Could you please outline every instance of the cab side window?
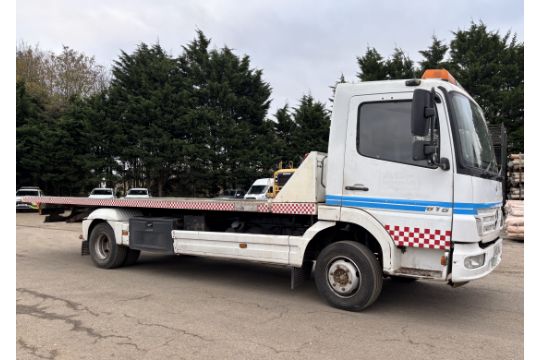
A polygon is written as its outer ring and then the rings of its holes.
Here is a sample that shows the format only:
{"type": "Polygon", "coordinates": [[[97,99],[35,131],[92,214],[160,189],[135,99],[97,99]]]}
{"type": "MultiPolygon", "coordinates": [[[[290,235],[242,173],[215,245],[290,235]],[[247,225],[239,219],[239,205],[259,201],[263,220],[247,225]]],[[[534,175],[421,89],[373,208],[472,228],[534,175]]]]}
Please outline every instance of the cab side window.
{"type": "MultiPolygon", "coordinates": [[[[363,103],[359,107],[358,115],[357,138],[357,151],[364,156],[377,159],[420,166],[432,167],[427,160],[413,160],[413,142],[416,140],[429,140],[432,134],[429,134],[425,137],[416,137],[412,135],[410,130],[412,101],[386,101],[380,102],[363,103]]],[[[438,143],[438,124],[435,124],[434,138],[438,143]]]]}

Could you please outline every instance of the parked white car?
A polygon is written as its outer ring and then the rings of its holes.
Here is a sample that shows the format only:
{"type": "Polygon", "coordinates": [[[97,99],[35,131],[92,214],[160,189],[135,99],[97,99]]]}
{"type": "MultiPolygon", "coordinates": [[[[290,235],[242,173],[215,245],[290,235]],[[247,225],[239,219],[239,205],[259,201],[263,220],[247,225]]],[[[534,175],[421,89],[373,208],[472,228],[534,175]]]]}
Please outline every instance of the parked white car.
{"type": "Polygon", "coordinates": [[[37,203],[30,203],[22,202],[22,197],[27,196],[37,196],[39,197],[44,195],[42,190],[37,187],[21,187],[16,193],[16,210],[38,210],[37,203]]]}
{"type": "Polygon", "coordinates": [[[150,198],[150,194],[149,190],[146,188],[132,188],[130,189],[129,189],[125,197],[127,199],[150,198]]]}
{"type": "Polygon", "coordinates": [[[244,198],[245,199],[259,200],[263,200],[267,199],[267,193],[273,189],[274,182],[274,178],[262,178],[256,180],[249,189],[244,198]]]}
{"type": "Polygon", "coordinates": [[[115,198],[113,189],[111,188],[95,188],[89,193],[89,198],[96,199],[113,199],[115,198]]]}

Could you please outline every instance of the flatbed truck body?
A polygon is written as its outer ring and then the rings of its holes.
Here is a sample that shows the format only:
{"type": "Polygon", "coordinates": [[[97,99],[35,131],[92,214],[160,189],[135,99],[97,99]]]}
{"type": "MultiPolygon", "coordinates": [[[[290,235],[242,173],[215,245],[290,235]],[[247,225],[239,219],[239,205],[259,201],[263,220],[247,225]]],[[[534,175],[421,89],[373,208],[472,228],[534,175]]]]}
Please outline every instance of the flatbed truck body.
{"type": "Polygon", "coordinates": [[[462,88],[447,79],[425,79],[338,84],[332,117],[328,153],[311,152],[275,198],[266,200],[201,199],[197,198],[101,199],[62,197],[26,198],[22,201],[38,202],[43,211],[53,206],[84,211],[82,253],[89,253],[97,267],[110,268],[132,264],[142,251],[236,259],[288,266],[291,270],[291,287],[298,286],[301,280],[313,274],[318,291],[332,306],[357,312],[372,304],[381,292],[383,277],[411,281],[418,279],[439,280],[455,286],[486,276],[500,263],[502,251],[501,231],[503,222],[501,181],[490,162],[493,150],[485,139],[485,121],[479,107],[462,88]]]}

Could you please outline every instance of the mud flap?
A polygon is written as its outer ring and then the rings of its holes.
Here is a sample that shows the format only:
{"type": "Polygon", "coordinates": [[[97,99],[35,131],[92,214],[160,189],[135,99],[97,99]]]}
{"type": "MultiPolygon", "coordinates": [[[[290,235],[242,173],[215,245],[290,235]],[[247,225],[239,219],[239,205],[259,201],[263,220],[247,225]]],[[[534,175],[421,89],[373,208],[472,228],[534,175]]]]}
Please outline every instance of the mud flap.
{"type": "Polygon", "coordinates": [[[292,267],[291,270],[291,290],[293,290],[299,287],[304,281],[309,279],[310,277],[311,271],[313,267],[313,263],[312,261],[308,261],[303,263],[302,267],[292,267]]]}
{"type": "Polygon", "coordinates": [[[89,249],[89,241],[87,240],[83,240],[81,243],[81,256],[88,255],[90,254],[89,249]]]}

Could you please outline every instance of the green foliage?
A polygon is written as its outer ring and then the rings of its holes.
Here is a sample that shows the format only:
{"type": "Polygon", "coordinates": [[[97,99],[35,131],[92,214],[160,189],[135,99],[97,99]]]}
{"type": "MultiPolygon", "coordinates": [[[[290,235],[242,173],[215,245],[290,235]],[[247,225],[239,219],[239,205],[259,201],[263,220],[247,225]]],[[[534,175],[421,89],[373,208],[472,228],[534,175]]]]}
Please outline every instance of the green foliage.
{"type": "Polygon", "coordinates": [[[303,159],[305,155],[311,151],[316,151],[327,152],[330,123],[330,114],[323,103],[317,101],[310,95],[304,95],[299,101],[299,105],[291,110],[287,104],[281,108],[278,109],[274,115],[273,132],[275,136],[275,165],[281,161],[286,164],[292,162],[297,167],[303,159]]]}
{"type": "Polygon", "coordinates": [[[199,30],[195,39],[183,48],[183,52],[177,59],[166,53],[160,46],[141,44],[133,54],[122,53],[113,68],[113,78],[109,91],[106,114],[123,135],[115,141],[121,146],[116,152],[124,170],[123,176],[124,182],[154,188],[160,197],[166,192],[170,194],[195,196],[202,195],[210,196],[227,187],[246,187],[257,177],[267,176],[273,161],[272,144],[267,142],[271,134],[271,124],[265,118],[270,102],[270,86],[262,80],[262,71],[250,68],[249,56],[238,57],[228,48],[209,50],[210,40],[199,30]]]}
{"type": "Polygon", "coordinates": [[[47,139],[46,132],[46,122],[48,122],[47,113],[44,108],[44,99],[28,93],[24,82],[17,82],[16,88],[16,172],[17,186],[45,186],[44,182],[40,177],[47,160],[41,146],[47,139]]]}
{"type": "Polygon", "coordinates": [[[389,80],[394,79],[406,79],[415,77],[416,71],[413,61],[406,55],[402,49],[396,48],[395,47],[394,52],[390,58],[385,61],[378,51],[369,47],[363,57],[357,57],[357,62],[361,71],[356,74],[358,78],[363,81],[389,80]]]}
{"type": "Polygon", "coordinates": [[[488,31],[486,25],[482,23],[478,24],[472,23],[469,29],[454,31],[454,38],[450,44],[450,70],[454,76],[460,83],[475,99],[483,109],[488,122],[492,124],[504,123],[508,130],[510,151],[523,151],[524,87],[524,45],[517,42],[515,35],[511,37],[510,31],[503,36],[497,32],[488,31]]]}
{"type": "Polygon", "coordinates": [[[25,83],[19,82],[17,86],[17,139],[16,143],[17,151],[17,186],[40,186],[46,193],[55,194],[78,194],[92,186],[91,161],[92,157],[87,146],[93,141],[88,132],[85,120],[79,115],[83,109],[80,102],[75,102],[60,117],[48,110],[46,104],[47,98],[29,94],[25,88],[25,83]]]}
{"type": "Polygon", "coordinates": [[[395,48],[393,53],[390,59],[385,62],[386,74],[387,72],[386,78],[390,80],[393,79],[407,79],[416,77],[416,70],[414,66],[414,62],[406,55],[402,49],[395,48]]]}
{"type": "Polygon", "coordinates": [[[182,156],[183,141],[180,135],[184,124],[179,121],[178,109],[184,105],[179,97],[181,90],[173,79],[176,69],[176,62],[157,44],[150,47],[142,43],[133,54],[122,53],[119,59],[114,64],[112,71],[113,75],[105,110],[109,120],[121,135],[117,137],[115,144],[109,144],[113,153],[123,166],[123,176],[127,176],[137,184],[155,187],[159,196],[163,196],[163,187],[174,171],[177,158],[182,156]]]}
{"type": "Polygon", "coordinates": [[[276,121],[273,125],[273,132],[275,135],[275,145],[277,160],[287,162],[292,161],[300,155],[297,150],[296,144],[293,141],[293,134],[298,131],[298,126],[291,114],[287,103],[283,107],[278,109],[274,115],[276,121]]]}
{"type": "Polygon", "coordinates": [[[291,141],[295,148],[297,159],[312,151],[316,151],[327,152],[328,141],[330,122],[330,115],[324,104],[315,100],[311,95],[304,95],[300,100],[299,106],[293,109],[293,117],[296,125],[291,135],[291,141]]]}
{"type": "Polygon", "coordinates": [[[436,36],[432,36],[432,43],[428,49],[419,51],[419,52],[423,57],[425,59],[419,62],[420,68],[420,73],[423,73],[427,69],[441,69],[448,68],[448,63],[444,61],[447,52],[449,48],[448,46],[444,44],[436,36]]]}
{"type": "Polygon", "coordinates": [[[250,68],[249,56],[238,57],[228,48],[208,50],[210,40],[199,30],[196,39],[184,47],[184,52],[179,59],[179,69],[185,81],[187,105],[183,116],[188,123],[190,151],[186,156],[187,180],[182,189],[191,188],[191,194],[215,194],[221,189],[233,187],[248,187],[256,177],[267,177],[273,161],[272,152],[272,144],[268,142],[271,134],[271,126],[265,118],[269,107],[271,90],[269,84],[262,80],[262,71],[250,68]]]}
{"type": "Polygon", "coordinates": [[[330,88],[332,91],[332,95],[329,99],[330,102],[333,103],[335,95],[336,88],[338,84],[345,83],[346,83],[345,77],[344,77],[343,73],[342,73],[339,79],[335,82],[333,86],[330,86],[330,88]]]}
{"type": "Polygon", "coordinates": [[[385,80],[387,76],[387,71],[385,62],[383,58],[376,49],[368,47],[366,53],[361,57],[357,57],[357,62],[361,71],[356,75],[360,80],[365,81],[385,80]]]}

